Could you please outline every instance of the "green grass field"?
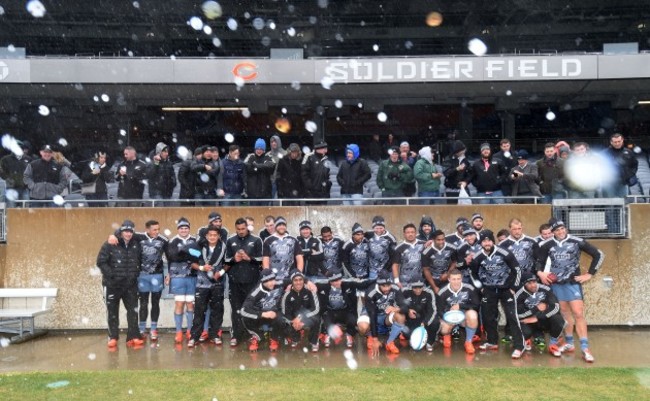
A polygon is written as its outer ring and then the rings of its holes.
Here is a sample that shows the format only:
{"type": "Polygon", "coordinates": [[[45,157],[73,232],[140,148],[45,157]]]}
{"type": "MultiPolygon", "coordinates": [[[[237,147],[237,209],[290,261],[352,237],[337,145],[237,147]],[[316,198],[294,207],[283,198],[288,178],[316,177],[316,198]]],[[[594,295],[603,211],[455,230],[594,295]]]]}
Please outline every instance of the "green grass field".
{"type": "Polygon", "coordinates": [[[570,400],[650,400],[650,369],[584,368],[530,368],[474,369],[456,368],[371,369],[349,370],[338,369],[274,369],[230,370],[182,370],[22,373],[0,375],[0,400],[89,400],[93,401],[144,400],[240,401],[245,400],[302,400],[306,401],[327,400],[379,400],[383,401],[440,400],[570,400]],[[48,384],[67,380],[67,386],[49,389],[48,384]]]}

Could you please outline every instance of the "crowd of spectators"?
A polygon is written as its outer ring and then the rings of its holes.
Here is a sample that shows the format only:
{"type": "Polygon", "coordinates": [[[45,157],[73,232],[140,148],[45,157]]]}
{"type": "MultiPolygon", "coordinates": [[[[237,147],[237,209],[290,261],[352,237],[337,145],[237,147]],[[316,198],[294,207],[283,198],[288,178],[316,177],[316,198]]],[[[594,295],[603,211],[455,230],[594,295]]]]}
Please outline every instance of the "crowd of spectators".
{"type": "Polygon", "coordinates": [[[356,144],[346,145],[344,154],[329,158],[327,142],[320,142],[307,152],[294,142],[285,149],[279,136],[273,135],[268,142],[262,138],[255,139],[252,152],[244,157],[240,145],[231,144],[223,156],[216,146],[203,146],[179,156],[180,162],[175,164],[168,144],[159,142],[151,152],[142,154],[129,145],[123,149],[123,159],[110,165],[104,152],[97,152],[91,160],[79,164],[75,174],[64,155],[49,145],[41,146],[38,156],[31,156],[28,142],[19,142],[22,152],[13,152],[0,159],[0,177],[6,182],[6,199],[10,207],[21,204],[16,201],[39,200],[29,204],[33,207],[61,205],[56,199],[75,191],[69,182],[78,178],[81,192],[91,207],[107,206],[109,200],[118,199],[120,206],[141,206],[144,199],[159,200],[156,205],[214,205],[235,206],[243,204],[266,206],[272,204],[274,199],[282,199],[284,205],[325,204],[332,198],[342,198],[341,203],[351,205],[363,204],[365,198],[374,198],[371,203],[406,204],[408,197],[410,204],[456,204],[460,195],[473,197],[473,203],[488,204],[549,202],[561,198],[623,197],[629,193],[629,187],[637,185],[638,159],[631,149],[625,146],[623,134],[613,133],[607,150],[593,153],[586,142],[575,142],[572,147],[564,141],[545,144],[543,157],[535,161],[526,149],[513,150],[510,140],[502,139],[495,154],[489,143],[481,143],[478,159],[469,159],[467,146],[460,140],[450,141],[448,156],[441,160],[434,146],[425,146],[418,150],[411,149],[409,142],[398,143],[390,134],[384,144],[376,134],[365,150],[356,144]],[[110,193],[117,186],[117,194],[110,193]]]}

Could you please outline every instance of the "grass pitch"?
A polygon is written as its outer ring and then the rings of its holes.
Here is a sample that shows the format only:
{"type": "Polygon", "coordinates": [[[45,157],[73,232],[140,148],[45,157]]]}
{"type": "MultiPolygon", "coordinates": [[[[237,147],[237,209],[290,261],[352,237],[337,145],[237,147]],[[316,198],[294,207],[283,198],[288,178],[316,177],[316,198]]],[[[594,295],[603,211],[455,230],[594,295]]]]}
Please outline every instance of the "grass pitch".
{"type": "Polygon", "coordinates": [[[370,369],[349,370],[345,369],[268,369],[245,370],[181,370],[21,373],[0,375],[0,401],[22,400],[90,400],[94,401],[145,400],[239,401],[244,400],[302,400],[306,401],[329,400],[379,400],[383,401],[440,400],[624,400],[650,399],[650,369],[596,368],[502,368],[496,369],[458,368],[370,369]]]}

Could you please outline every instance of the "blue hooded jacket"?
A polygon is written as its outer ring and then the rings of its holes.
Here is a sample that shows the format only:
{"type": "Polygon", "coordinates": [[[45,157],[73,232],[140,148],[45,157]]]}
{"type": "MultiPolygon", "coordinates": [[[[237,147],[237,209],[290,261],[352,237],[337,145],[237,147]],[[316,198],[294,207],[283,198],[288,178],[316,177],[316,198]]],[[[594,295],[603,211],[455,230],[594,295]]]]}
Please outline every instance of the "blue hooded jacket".
{"type": "Polygon", "coordinates": [[[355,144],[351,144],[346,147],[346,157],[347,163],[342,163],[337,174],[337,181],[341,188],[341,194],[363,194],[363,184],[371,178],[371,171],[366,161],[359,157],[359,147],[355,144]],[[351,151],[353,155],[353,160],[347,160],[347,151],[351,151]]]}
{"type": "Polygon", "coordinates": [[[346,148],[346,160],[350,163],[354,163],[359,157],[360,153],[359,146],[355,144],[349,144],[346,148]],[[350,151],[353,153],[353,158],[351,161],[347,159],[347,152],[350,151]]]}

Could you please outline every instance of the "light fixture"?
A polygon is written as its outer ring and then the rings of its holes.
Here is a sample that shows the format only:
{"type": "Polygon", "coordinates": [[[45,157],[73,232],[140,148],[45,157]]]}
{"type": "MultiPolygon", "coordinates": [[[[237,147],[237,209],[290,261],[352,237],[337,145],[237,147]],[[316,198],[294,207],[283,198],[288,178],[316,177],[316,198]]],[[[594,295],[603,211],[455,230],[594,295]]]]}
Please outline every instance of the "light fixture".
{"type": "Polygon", "coordinates": [[[184,107],[162,107],[162,111],[173,112],[196,111],[241,111],[248,110],[248,107],[242,106],[221,106],[207,107],[189,106],[184,107]]]}
{"type": "Polygon", "coordinates": [[[641,105],[650,105],[650,100],[642,100],[638,101],[638,104],[641,105]]]}

